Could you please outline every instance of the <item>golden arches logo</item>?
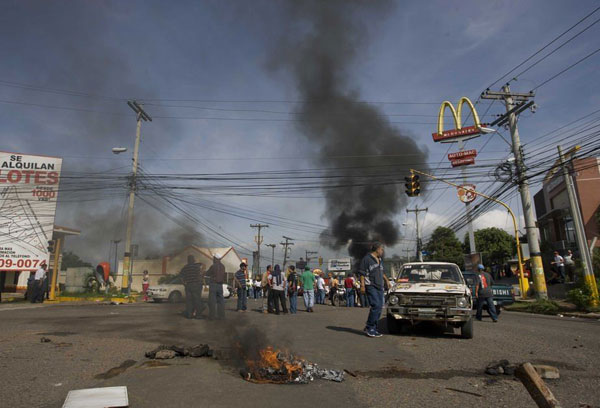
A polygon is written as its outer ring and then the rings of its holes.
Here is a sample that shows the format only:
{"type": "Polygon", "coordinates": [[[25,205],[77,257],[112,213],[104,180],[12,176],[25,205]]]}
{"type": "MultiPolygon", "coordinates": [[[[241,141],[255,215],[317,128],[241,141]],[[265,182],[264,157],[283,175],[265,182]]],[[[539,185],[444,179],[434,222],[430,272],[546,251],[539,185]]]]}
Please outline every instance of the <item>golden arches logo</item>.
{"type": "Polygon", "coordinates": [[[481,125],[479,117],[474,105],[468,97],[462,97],[459,101],[457,110],[455,109],[452,103],[448,101],[442,102],[438,117],[438,132],[432,135],[434,141],[445,141],[449,139],[453,139],[465,136],[475,135],[480,133],[481,125]],[[462,110],[465,103],[469,106],[474,120],[474,126],[470,126],[465,128],[462,127],[462,110]],[[455,129],[444,131],[444,115],[446,108],[449,108],[453,117],[455,125],[455,129]]]}

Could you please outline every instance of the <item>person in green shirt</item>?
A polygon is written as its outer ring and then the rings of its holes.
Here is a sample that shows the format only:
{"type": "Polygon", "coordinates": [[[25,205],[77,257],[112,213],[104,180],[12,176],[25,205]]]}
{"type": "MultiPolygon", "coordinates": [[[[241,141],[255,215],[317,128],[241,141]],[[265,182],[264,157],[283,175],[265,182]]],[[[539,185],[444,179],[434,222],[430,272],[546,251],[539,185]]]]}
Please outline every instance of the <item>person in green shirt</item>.
{"type": "Polygon", "coordinates": [[[300,284],[303,290],[303,296],[304,302],[307,312],[314,312],[313,308],[315,299],[314,296],[314,286],[315,280],[314,276],[309,267],[306,267],[304,271],[300,277],[300,284]]]}

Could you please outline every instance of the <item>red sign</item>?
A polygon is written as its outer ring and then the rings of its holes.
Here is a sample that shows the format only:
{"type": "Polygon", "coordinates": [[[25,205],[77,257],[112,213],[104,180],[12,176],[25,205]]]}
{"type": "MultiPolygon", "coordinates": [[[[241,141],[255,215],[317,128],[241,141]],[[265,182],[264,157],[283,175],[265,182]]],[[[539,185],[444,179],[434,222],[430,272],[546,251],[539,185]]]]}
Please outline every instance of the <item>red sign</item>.
{"type": "Polygon", "coordinates": [[[437,142],[460,137],[467,136],[476,135],[481,133],[480,126],[470,126],[468,127],[464,127],[460,129],[453,129],[442,132],[441,134],[437,133],[432,134],[434,142],[437,142]]]}
{"type": "Polygon", "coordinates": [[[474,148],[470,150],[466,150],[448,154],[448,159],[452,161],[453,160],[470,157],[474,157],[473,158],[477,156],[477,152],[474,148]]]}
{"type": "Polygon", "coordinates": [[[474,164],[476,162],[475,161],[474,157],[470,157],[466,158],[459,159],[453,160],[451,160],[451,163],[452,167],[456,167],[461,166],[474,164]]]}
{"type": "Polygon", "coordinates": [[[472,192],[476,190],[476,186],[471,184],[464,184],[457,189],[458,196],[460,200],[464,203],[468,203],[473,201],[474,199],[475,201],[476,196],[477,195],[472,192]]]}

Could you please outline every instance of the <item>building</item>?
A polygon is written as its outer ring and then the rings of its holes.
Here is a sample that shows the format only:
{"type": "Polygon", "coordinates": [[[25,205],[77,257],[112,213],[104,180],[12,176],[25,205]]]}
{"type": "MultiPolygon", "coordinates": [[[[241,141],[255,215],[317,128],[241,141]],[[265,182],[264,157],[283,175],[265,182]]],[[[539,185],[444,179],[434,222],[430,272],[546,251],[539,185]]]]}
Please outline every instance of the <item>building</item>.
{"type": "MultiPolygon", "coordinates": [[[[233,247],[217,248],[205,248],[192,245],[171,256],[166,256],[158,259],[142,260],[133,259],[132,264],[132,275],[131,288],[135,291],[142,291],[142,279],[144,270],[148,271],[151,285],[158,284],[159,279],[164,276],[171,275],[177,275],[186,263],[188,255],[193,255],[197,263],[203,264],[206,271],[212,264],[214,256],[219,257],[225,268],[228,283],[233,285],[233,276],[238,269],[242,259],[233,247]]],[[[123,264],[119,260],[118,273],[115,281],[118,288],[122,283],[123,264]]]]}
{"type": "MultiPolygon", "coordinates": [[[[569,201],[562,171],[558,171],[547,176],[544,181],[542,189],[534,196],[534,201],[540,235],[543,246],[549,250],[558,250],[562,252],[567,249],[576,249],[575,229],[570,210],[569,201]]],[[[600,207],[600,158],[593,157],[573,160],[573,180],[580,207],[588,245],[590,245],[593,238],[600,235],[599,227],[600,207]]],[[[595,245],[600,248],[600,240],[595,245]]]]}

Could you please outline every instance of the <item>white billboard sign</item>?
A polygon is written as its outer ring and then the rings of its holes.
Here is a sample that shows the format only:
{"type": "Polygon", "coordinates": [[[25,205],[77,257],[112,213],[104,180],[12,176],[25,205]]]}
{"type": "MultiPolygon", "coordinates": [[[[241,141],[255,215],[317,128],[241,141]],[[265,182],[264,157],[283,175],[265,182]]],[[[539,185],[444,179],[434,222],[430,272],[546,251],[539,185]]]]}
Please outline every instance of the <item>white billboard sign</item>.
{"type": "Polygon", "coordinates": [[[334,272],[339,271],[350,271],[352,268],[352,263],[350,258],[345,258],[341,259],[332,259],[328,260],[328,271],[334,272]]]}
{"type": "Polygon", "coordinates": [[[7,271],[37,270],[42,261],[49,262],[48,242],[52,237],[62,162],[61,158],[45,156],[28,155],[0,151],[0,270],[7,271]]]}

